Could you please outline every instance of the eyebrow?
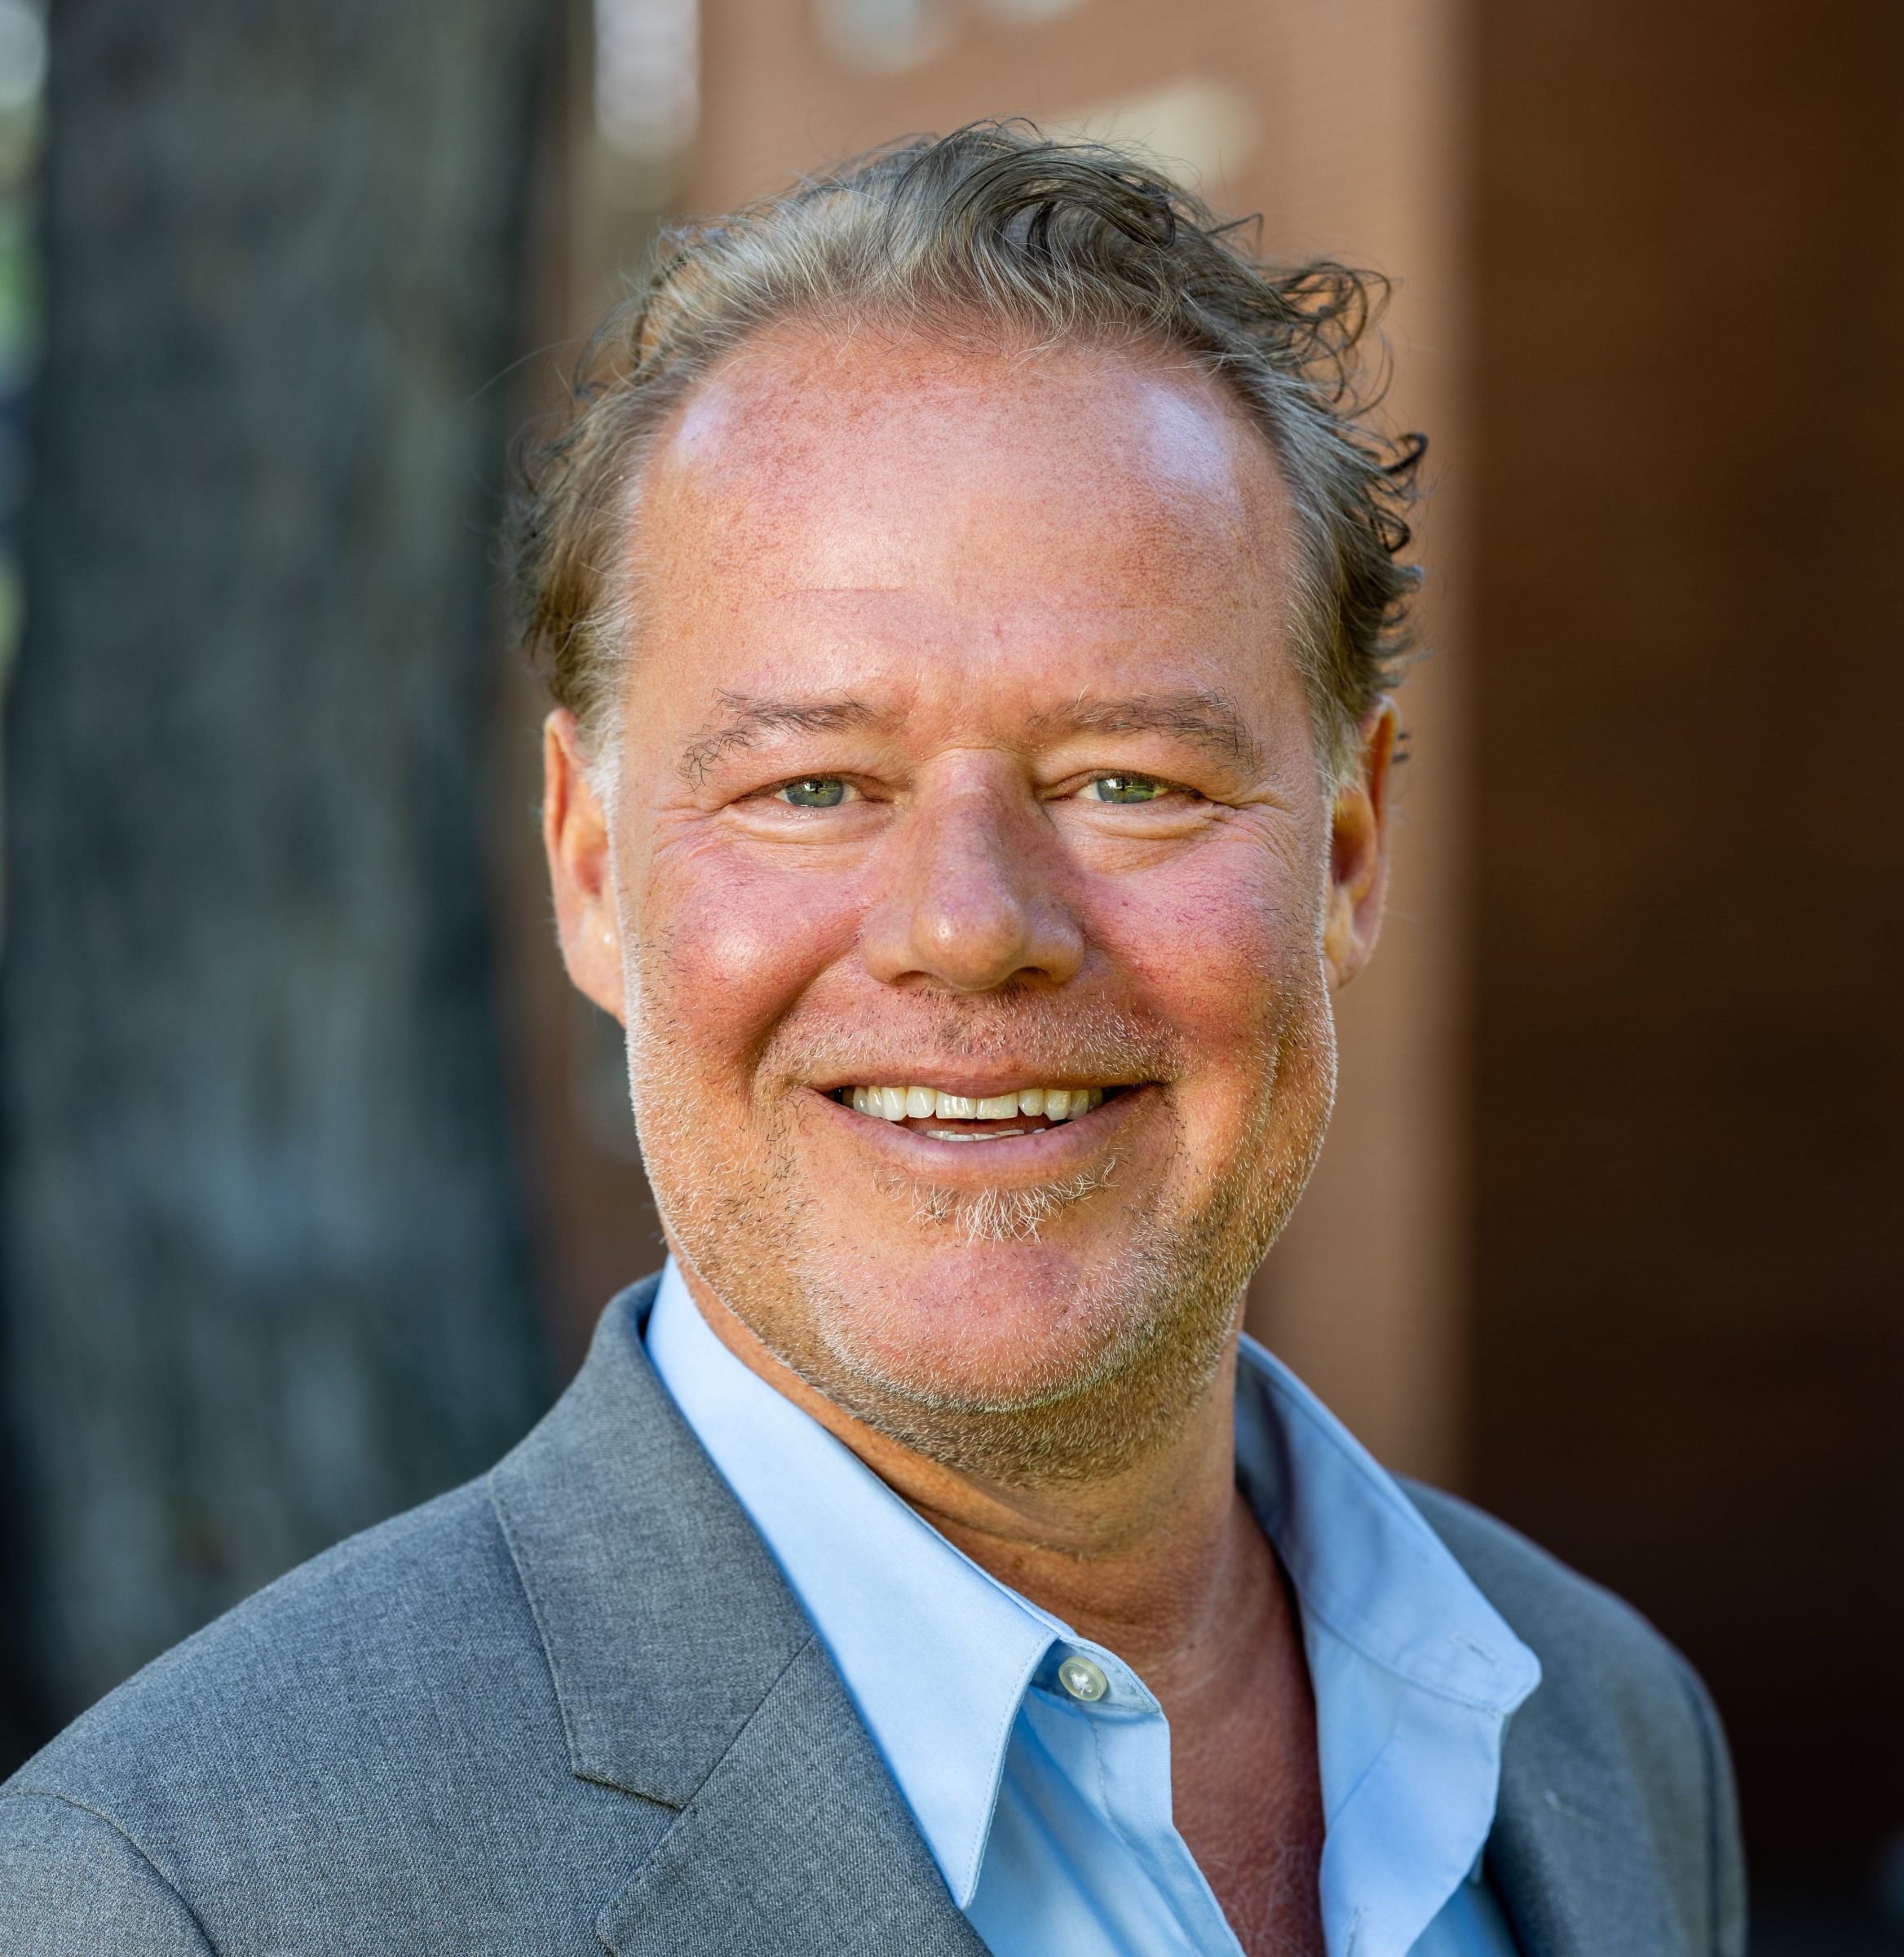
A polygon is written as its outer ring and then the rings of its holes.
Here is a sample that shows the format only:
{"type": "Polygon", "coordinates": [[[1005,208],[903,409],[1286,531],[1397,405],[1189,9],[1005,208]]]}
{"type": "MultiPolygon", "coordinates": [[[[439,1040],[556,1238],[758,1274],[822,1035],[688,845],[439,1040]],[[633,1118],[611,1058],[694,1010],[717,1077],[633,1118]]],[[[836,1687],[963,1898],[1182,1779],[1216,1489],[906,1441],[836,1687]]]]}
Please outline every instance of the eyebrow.
{"type": "MultiPolygon", "coordinates": [[[[1034,716],[1031,726],[1037,732],[1162,732],[1207,749],[1252,772],[1261,766],[1261,749],[1235,707],[1220,694],[1186,690],[1103,700],[1080,700],[1065,709],[1048,710],[1034,716]]],[[[683,777],[698,786],[722,756],[780,733],[890,728],[892,717],[857,699],[766,698],[725,691],[718,696],[723,712],[698,731],[683,750],[678,766],[683,777]]]]}
{"type": "Polygon", "coordinates": [[[771,699],[723,691],[718,696],[723,713],[697,731],[684,749],[678,765],[682,775],[698,786],[720,758],[734,750],[749,749],[758,740],[785,732],[819,732],[890,726],[890,717],[856,699],[771,699]]]}
{"type": "Polygon", "coordinates": [[[1209,749],[1253,772],[1261,767],[1261,750],[1239,712],[1223,695],[1193,691],[1155,693],[1118,699],[1080,700],[1068,709],[1039,714],[1033,722],[1039,730],[1101,733],[1162,732],[1209,749]]]}

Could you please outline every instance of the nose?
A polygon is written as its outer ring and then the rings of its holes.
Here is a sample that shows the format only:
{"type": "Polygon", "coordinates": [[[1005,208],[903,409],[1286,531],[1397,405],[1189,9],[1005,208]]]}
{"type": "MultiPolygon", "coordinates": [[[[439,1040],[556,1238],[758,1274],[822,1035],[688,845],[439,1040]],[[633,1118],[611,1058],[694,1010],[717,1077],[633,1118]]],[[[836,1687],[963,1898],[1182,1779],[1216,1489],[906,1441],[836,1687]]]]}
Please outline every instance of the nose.
{"type": "Polygon", "coordinates": [[[953,779],[922,785],[877,863],[882,886],[861,929],[861,956],[870,974],[889,984],[924,979],[959,992],[983,992],[1028,978],[1061,984],[1076,974],[1084,958],[1084,935],[1062,890],[1064,871],[1058,842],[1026,788],[1002,762],[987,761],[955,769],[953,779]]]}

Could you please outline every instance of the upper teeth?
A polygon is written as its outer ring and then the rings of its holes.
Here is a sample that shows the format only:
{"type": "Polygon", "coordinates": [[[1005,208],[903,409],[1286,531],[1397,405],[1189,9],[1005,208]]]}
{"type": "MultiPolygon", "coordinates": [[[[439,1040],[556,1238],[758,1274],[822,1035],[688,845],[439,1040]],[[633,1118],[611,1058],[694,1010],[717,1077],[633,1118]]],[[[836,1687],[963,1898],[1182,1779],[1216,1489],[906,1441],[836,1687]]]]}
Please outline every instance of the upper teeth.
{"type": "Polygon", "coordinates": [[[1060,1089],[1032,1088],[984,1098],[960,1096],[924,1086],[855,1087],[846,1095],[855,1111],[891,1121],[933,1117],[943,1120],[993,1120],[1040,1115],[1054,1122],[1071,1119],[1100,1105],[1105,1097],[1102,1088],[1060,1089]]]}

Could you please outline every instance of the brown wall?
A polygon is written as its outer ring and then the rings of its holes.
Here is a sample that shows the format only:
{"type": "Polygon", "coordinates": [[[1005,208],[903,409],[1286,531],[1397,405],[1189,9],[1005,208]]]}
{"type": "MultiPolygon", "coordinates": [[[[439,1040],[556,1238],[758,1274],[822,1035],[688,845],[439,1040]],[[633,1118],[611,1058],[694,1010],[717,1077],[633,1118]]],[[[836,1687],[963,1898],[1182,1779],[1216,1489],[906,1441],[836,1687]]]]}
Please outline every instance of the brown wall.
{"type": "Polygon", "coordinates": [[[1708,1673],[1733,1729],[1761,1864],[1858,1860],[1904,1817],[1904,842],[1897,784],[1904,685],[1897,572],[1904,521],[1904,11],[1891,0],[1806,8],[1754,0],[1485,0],[1478,17],[1473,557],[1478,718],[1474,1445],[1481,1498],[1651,1612],[1708,1673]]]}

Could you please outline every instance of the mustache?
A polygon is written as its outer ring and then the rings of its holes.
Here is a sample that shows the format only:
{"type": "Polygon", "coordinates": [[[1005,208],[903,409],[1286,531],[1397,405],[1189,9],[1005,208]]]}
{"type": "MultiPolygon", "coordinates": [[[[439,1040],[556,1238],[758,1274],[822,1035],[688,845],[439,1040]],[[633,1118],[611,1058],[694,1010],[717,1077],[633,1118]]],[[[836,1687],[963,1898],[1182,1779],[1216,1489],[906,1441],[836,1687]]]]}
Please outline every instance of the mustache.
{"type": "Polygon", "coordinates": [[[769,1078],[876,1080],[959,1062],[1011,1064],[1033,1078],[1080,1074],[1108,1080],[1162,1080],[1187,1071],[1183,1042],[1158,1022],[1110,1003],[1026,992],[1014,997],[995,993],[908,1001],[903,998],[855,1003],[847,1012],[818,1004],[797,1010],[777,1027],[761,1054],[758,1075],[769,1078]]]}

